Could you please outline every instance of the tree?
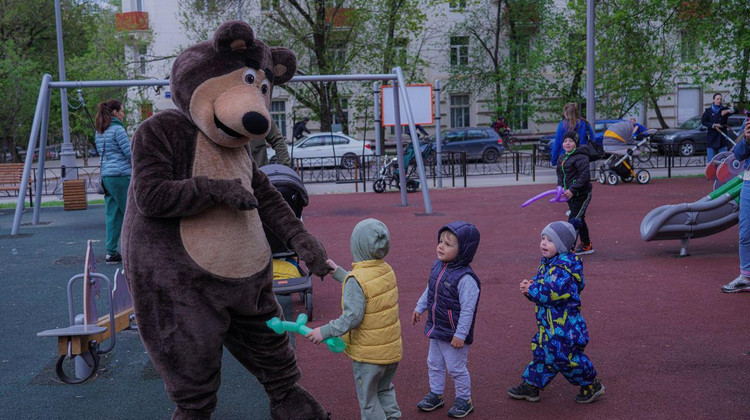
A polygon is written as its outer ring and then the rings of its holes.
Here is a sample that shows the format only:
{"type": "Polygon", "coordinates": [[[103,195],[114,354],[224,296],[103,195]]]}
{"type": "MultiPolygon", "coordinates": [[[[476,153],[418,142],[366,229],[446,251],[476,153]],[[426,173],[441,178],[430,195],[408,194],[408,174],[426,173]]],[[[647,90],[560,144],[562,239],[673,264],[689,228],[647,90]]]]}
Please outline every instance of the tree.
{"type": "Polygon", "coordinates": [[[736,106],[738,110],[748,110],[748,78],[750,70],[750,3],[744,0],[725,0],[719,1],[696,0],[680,2],[684,10],[679,16],[683,25],[693,31],[702,42],[700,46],[702,53],[692,68],[697,79],[705,84],[726,84],[735,92],[736,106]]]}
{"type": "MultiPolygon", "coordinates": [[[[289,48],[296,53],[298,61],[298,74],[345,74],[355,72],[377,73],[397,65],[408,66],[413,77],[420,60],[408,60],[405,52],[409,35],[418,32],[424,16],[418,6],[421,0],[386,0],[382,2],[371,2],[367,0],[304,0],[270,1],[262,4],[266,10],[248,19],[259,37],[270,45],[279,45],[289,48]]],[[[361,102],[353,97],[361,91],[363,96],[370,93],[365,83],[309,82],[300,84],[288,84],[283,86],[301,105],[312,112],[312,117],[319,120],[322,131],[328,131],[335,119],[342,123],[344,133],[349,130],[344,104],[361,102]]],[[[222,20],[236,17],[238,4],[237,0],[192,0],[181,3],[181,22],[194,41],[208,38],[222,20]]]]}
{"type": "Polygon", "coordinates": [[[545,0],[524,1],[518,0],[500,0],[469,2],[463,11],[464,17],[450,32],[450,38],[445,40],[451,50],[449,72],[451,76],[450,89],[477,92],[491,92],[487,107],[494,115],[510,115],[509,122],[517,128],[531,116],[537,108],[530,99],[541,96],[545,82],[542,76],[543,58],[543,38],[539,36],[538,29],[544,22],[550,2],[545,0]],[[468,44],[468,52],[462,48],[468,44]]]}
{"type": "Polygon", "coordinates": [[[677,29],[676,13],[678,4],[672,0],[615,0],[600,5],[597,10],[596,81],[597,95],[597,111],[601,114],[621,118],[630,112],[638,104],[648,102],[653,107],[662,128],[667,128],[658,103],[658,98],[669,94],[674,88],[672,80],[680,68],[674,64],[679,62],[679,43],[674,42],[677,29]]]}

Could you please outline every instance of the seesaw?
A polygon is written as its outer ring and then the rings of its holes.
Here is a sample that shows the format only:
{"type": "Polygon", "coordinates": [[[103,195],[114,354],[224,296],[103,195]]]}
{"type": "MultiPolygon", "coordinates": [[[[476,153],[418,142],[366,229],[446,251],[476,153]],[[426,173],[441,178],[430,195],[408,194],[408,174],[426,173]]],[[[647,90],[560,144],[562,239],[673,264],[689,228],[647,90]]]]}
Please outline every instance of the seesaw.
{"type": "Polygon", "coordinates": [[[67,286],[68,309],[70,326],[65,328],[49,329],[36,334],[40,337],[57,337],[59,358],[56,364],[56,373],[62,382],[73,384],[84,382],[98,370],[100,355],[110,352],[116,344],[116,333],[131,327],[135,318],[132,299],[126,284],[123,272],[119,268],[114,275],[114,288],[108,277],[96,272],[96,263],[91,239],[89,240],[86,253],[84,273],[71,277],[67,286]],[[74,315],[73,302],[73,285],[78,279],[83,279],[83,314],[74,315]],[[99,317],[95,298],[100,296],[102,283],[106,283],[108,288],[109,313],[99,317]],[[66,374],[63,365],[66,359],[73,360],[75,373],[73,377],[66,374]],[[105,350],[99,345],[107,339],[111,341],[105,350]]]}
{"type": "MultiPolygon", "coordinates": [[[[304,336],[306,334],[313,330],[305,325],[308,319],[306,314],[302,313],[297,318],[296,322],[284,321],[277,317],[272,318],[266,322],[268,327],[278,334],[282,334],[285,332],[294,332],[304,336]]],[[[340,353],[344,351],[345,347],[344,341],[339,337],[331,337],[324,340],[323,341],[331,352],[340,353]]]]}

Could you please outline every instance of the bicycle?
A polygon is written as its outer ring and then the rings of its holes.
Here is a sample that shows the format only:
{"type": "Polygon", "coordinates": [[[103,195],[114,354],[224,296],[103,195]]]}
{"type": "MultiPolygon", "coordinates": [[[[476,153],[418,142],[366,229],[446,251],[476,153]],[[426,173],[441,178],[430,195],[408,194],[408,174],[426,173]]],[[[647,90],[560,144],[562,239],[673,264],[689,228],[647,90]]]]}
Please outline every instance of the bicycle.
{"type": "Polygon", "coordinates": [[[506,129],[500,136],[506,149],[513,153],[519,152],[521,148],[521,141],[516,137],[515,137],[511,131],[506,129]]]}

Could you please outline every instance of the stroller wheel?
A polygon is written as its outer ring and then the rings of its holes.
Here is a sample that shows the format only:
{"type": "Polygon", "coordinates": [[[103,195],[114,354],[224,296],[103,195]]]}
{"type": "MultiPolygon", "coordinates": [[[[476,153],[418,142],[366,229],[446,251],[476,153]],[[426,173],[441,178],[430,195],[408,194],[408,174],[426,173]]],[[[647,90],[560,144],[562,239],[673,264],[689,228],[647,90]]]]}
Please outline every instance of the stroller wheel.
{"type": "Polygon", "coordinates": [[[603,185],[604,184],[606,183],[606,175],[604,171],[602,170],[600,170],[597,176],[597,179],[599,183],[603,185]]]}
{"type": "Polygon", "coordinates": [[[373,190],[377,193],[382,193],[384,192],[386,188],[386,184],[384,179],[380,178],[376,180],[375,180],[373,184],[373,190]]]}
{"type": "Polygon", "coordinates": [[[309,320],[313,320],[313,297],[311,292],[306,292],[305,299],[305,306],[307,315],[309,320]]]}
{"type": "Polygon", "coordinates": [[[615,185],[619,182],[619,178],[616,173],[609,171],[606,176],[606,180],[609,185],[615,185]]]}
{"type": "Polygon", "coordinates": [[[626,183],[633,181],[634,177],[632,175],[628,175],[624,177],[622,177],[622,181],[626,183]]]}
{"type": "Polygon", "coordinates": [[[637,183],[641,184],[645,184],[649,182],[650,180],[650,173],[646,170],[639,170],[637,173],[636,177],[637,183]]]}
{"type": "Polygon", "coordinates": [[[411,179],[407,179],[406,186],[407,192],[414,192],[418,191],[420,183],[418,181],[411,179]]]}

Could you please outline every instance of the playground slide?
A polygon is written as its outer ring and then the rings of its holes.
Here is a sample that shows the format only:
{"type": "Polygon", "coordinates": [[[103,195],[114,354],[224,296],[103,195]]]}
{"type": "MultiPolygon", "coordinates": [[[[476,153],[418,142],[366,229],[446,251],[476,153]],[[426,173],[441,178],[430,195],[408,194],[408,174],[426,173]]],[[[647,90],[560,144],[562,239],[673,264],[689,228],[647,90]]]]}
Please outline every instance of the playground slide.
{"type": "Polygon", "coordinates": [[[640,227],[641,238],[645,241],[660,240],[682,240],[681,256],[687,255],[687,243],[689,239],[709,236],[729,228],[738,223],[739,197],[743,181],[741,175],[733,178],[711,193],[695,202],[661,206],[648,213],[643,220],[640,227]]]}

